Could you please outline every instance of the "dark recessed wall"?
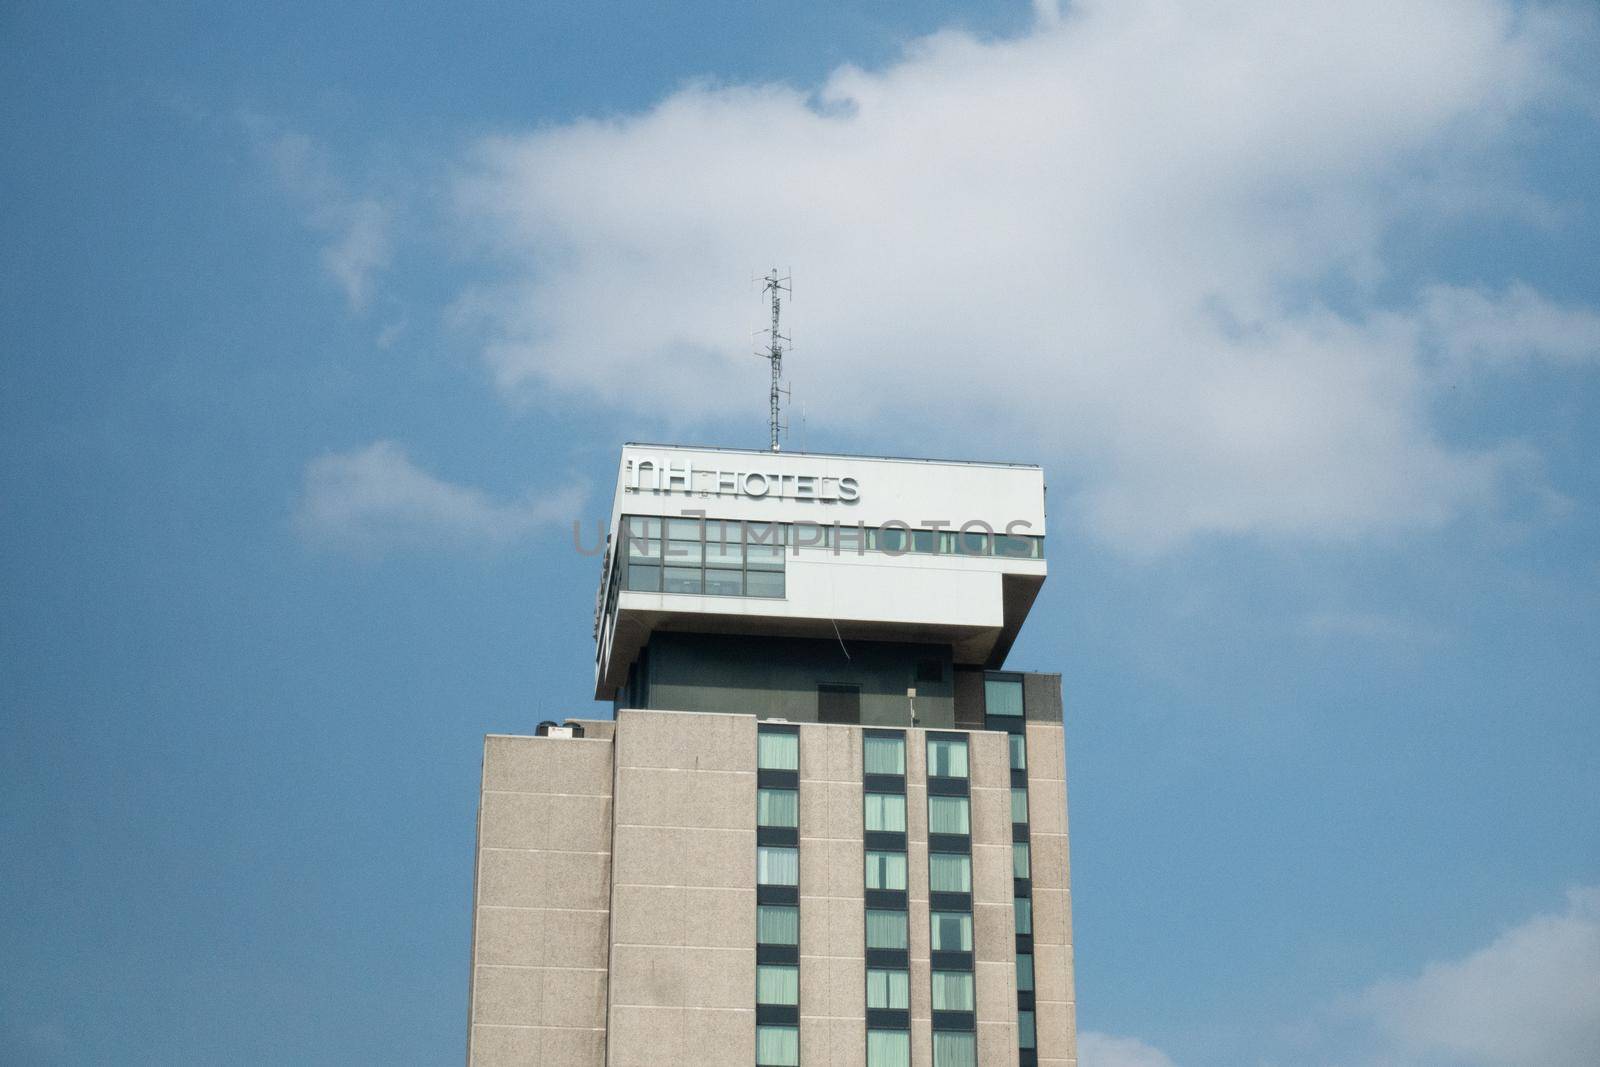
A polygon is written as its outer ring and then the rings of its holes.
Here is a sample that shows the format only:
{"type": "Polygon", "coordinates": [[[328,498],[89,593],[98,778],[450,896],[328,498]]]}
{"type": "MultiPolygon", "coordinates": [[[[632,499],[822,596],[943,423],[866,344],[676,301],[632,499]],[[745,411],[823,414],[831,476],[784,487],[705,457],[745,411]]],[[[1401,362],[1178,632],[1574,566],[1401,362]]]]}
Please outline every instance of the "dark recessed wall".
{"type": "Polygon", "coordinates": [[[931,644],[846,641],[824,640],[657,632],[647,647],[647,683],[632,686],[631,703],[653,709],[744,714],[802,722],[818,721],[818,685],[860,685],[861,722],[866,725],[904,726],[908,724],[907,688],[917,688],[916,709],[919,726],[931,728],[954,726],[954,674],[951,647],[931,644]]]}

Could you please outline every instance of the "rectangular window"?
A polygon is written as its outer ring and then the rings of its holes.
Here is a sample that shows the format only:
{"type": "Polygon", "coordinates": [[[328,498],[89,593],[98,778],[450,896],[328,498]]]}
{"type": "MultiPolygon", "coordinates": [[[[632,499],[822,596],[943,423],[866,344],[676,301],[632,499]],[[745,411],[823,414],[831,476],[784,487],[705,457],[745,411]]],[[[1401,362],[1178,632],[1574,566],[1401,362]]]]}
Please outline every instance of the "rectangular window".
{"type": "Polygon", "coordinates": [[[747,525],[745,551],[746,562],[751,569],[782,570],[785,563],[782,529],[774,525],[753,523],[747,525]]]}
{"type": "Polygon", "coordinates": [[[933,912],[930,917],[931,935],[931,946],[934,951],[951,951],[968,952],[972,951],[972,915],[964,912],[933,912]]]}
{"type": "Polygon", "coordinates": [[[798,794],[796,790],[784,789],[762,788],[758,790],[758,827],[794,828],[798,826],[798,794]]]}
{"type": "Polygon", "coordinates": [[[867,1035],[867,1067],[910,1067],[910,1040],[908,1031],[892,1030],[870,1030],[867,1035]]]}
{"type": "Polygon", "coordinates": [[[756,1067],[799,1067],[799,1051],[798,1028],[790,1026],[758,1026],[756,1030],[756,1067]]]}
{"type": "Polygon", "coordinates": [[[985,711],[988,716],[1022,717],[1024,713],[1023,700],[1023,683],[1016,679],[985,678],[985,711]]]}
{"type": "Polygon", "coordinates": [[[691,594],[700,594],[703,589],[702,571],[697,567],[668,566],[664,570],[664,591],[668,593],[691,594]]]}
{"type": "Polygon", "coordinates": [[[882,794],[866,793],[865,798],[865,829],[869,831],[895,832],[900,833],[906,832],[906,798],[899,794],[882,794]]]}
{"type": "Polygon", "coordinates": [[[705,593],[709,595],[740,596],[743,592],[743,575],[741,571],[708,567],[705,573],[705,593]]]}
{"type": "Polygon", "coordinates": [[[902,911],[880,910],[868,909],[865,914],[866,920],[866,943],[868,948],[879,949],[906,950],[908,946],[908,929],[907,914],[902,911]]]}
{"type": "Polygon", "coordinates": [[[864,770],[866,774],[905,775],[905,744],[903,738],[896,738],[867,736],[864,740],[864,770]]]}
{"type": "Polygon", "coordinates": [[[1008,735],[1010,770],[1025,770],[1027,766],[1026,755],[1025,738],[1019,734],[1008,735]]]}
{"type": "Polygon", "coordinates": [[[861,686],[848,684],[818,684],[818,721],[824,723],[860,725],[860,704],[861,686]]]}
{"type": "Polygon", "coordinates": [[[971,858],[964,854],[940,853],[929,854],[930,891],[937,892],[971,893],[971,858]]]}
{"type": "Polygon", "coordinates": [[[1024,953],[1016,955],[1016,966],[1017,986],[1018,992],[1031,992],[1034,988],[1034,958],[1031,954],[1024,953]]]}
{"type": "Polygon", "coordinates": [[[897,1010],[909,1010],[909,981],[908,972],[903,970],[891,970],[869,969],[867,973],[867,1008],[872,1009],[897,1010]]]}
{"type": "Polygon", "coordinates": [[[968,778],[967,742],[963,739],[948,739],[930,738],[928,742],[928,774],[933,777],[968,778]]]}
{"type": "Polygon", "coordinates": [[[1026,1049],[1034,1049],[1036,1045],[1036,1016],[1034,1011],[1018,1011],[1018,1025],[1019,1047],[1026,1049]]]}
{"type": "Polygon", "coordinates": [[[1026,788],[1014,787],[1011,790],[1011,819],[1014,824],[1028,823],[1028,796],[1026,788]]]}
{"type": "Polygon", "coordinates": [[[868,851],[866,855],[865,888],[870,889],[895,890],[905,890],[907,886],[907,863],[906,854],[902,852],[888,852],[868,851]]]}
{"type": "Polygon", "coordinates": [[[798,734],[790,732],[775,732],[759,732],[758,737],[758,768],[769,770],[798,770],[798,734]]]}
{"type": "Polygon", "coordinates": [[[932,1007],[934,1011],[958,1011],[969,1012],[974,1010],[973,977],[971,972],[953,972],[933,971],[932,976],[932,1007]]]}
{"type": "Polygon", "coordinates": [[[782,598],[785,594],[785,574],[781,571],[762,571],[752,569],[746,573],[746,595],[752,597],[765,597],[782,598]]]}
{"type": "Polygon", "coordinates": [[[979,529],[970,529],[951,532],[950,537],[956,553],[971,556],[985,556],[990,554],[990,535],[979,529]]]}
{"type": "Polygon", "coordinates": [[[1032,919],[1031,900],[1027,898],[1014,898],[1015,932],[1020,935],[1032,935],[1032,919]]]}
{"type": "Polygon", "coordinates": [[[654,565],[644,565],[630,561],[627,567],[627,576],[626,589],[630,591],[661,592],[661,567],[654,565]]]}
{"type": "Polygon", "coordinates": [[[994,539],[994,555],[1013,558],[1042,558],[1042,538],[1022,535],[1010,535],[997,533],[994,539]]]}
{"type": "Polygon", "coordinates": [[[757,1005],[798,1006],[798,967],[790,965],[776,965],[760,964],[757,969],[757,1005]]]}
{"type": "Polygon", "coordinates": [[[758,846],[758,884],[770,886],[798,886],[798,850],[792,847],[758,846]]]}
{"type": "Polygon", "coordinates": [[[798,945],[799,908],[793,906],[773,905],[757,905],[757,942],[766,945],[798,945]]]}
{"type": "Polygon", "coordinates": [[[1031,868],[1029,846],[1026,842],[1015,842],[1013,846],[1013,870],[1014,878],[1021,879],[1027,879],[1031,877],[1031,868]]]}
{"type": "Polygon", "coordinates": [[[739,569],[743,567],[744,551],[741,525],[738,521],[712,520],[707,523],[705,557],[707,566],[739,569]]]}
{"type": "Polygon", "coordinates": [[[935,1031],[933,1035],[933,1067],[977,1067],[977,1058],[975,1034],[969,1032],[935,1031]]]}
{"type": "Polygon", "coordinates": [[[931,795],[928,798],[929,832],[935,834],[970,835],[970,803],[968,797],[931,795]]]}

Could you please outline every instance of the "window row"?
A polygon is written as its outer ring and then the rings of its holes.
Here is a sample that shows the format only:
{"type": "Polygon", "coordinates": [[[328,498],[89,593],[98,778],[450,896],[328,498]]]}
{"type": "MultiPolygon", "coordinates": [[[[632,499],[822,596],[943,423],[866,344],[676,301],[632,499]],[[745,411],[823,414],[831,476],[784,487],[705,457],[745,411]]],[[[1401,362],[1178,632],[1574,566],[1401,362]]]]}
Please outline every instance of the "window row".
{"type": "Polygon", "coordinates": [[[1031,559],[1043,558],[1043,537],[995,531],[978,521],[961,529],[918,529],[902,523],[871,527],[854,524],[778,523],[717,519],[626,516],[621,536],[629,559],[657,559],[656,553],[665,552],[670,560],[675,554],[669,546],[679,546],[688,553],[691,546],[704,546],[708,561],[713,551],[729,566],[739,566],[738,560],[771,560],[775,553],[781,562],[782,550],[809,548],[861,554],[870,551],[895,556],[910,554],[942,554],[1031,559]]]}
{"type": "MultiPolygon", "coordinates": [[[[866,1067],[910,1067],[910,1039],[908,1031],[888,1030],[868,1030],[866,1067]]],[[[935,1031],[933,1035],[933,1067],[978,1067],[975,1033],[971,1032],[935,1031]]],[[[1029,1013],[1029,1029],[1030,1035],[1032,1021],[1029,1013]]]]}
{"type": "MultiPolygon", "coordinates": [[[[972,890],[972,872],[970,855],[954,853],[930,853],[929,858],[929,889],[933,892],[960,893],[970,894],[972,890]]],[[[898,852],[867,851],[865,859],[865,874],[864,885],[866,889],[904,891],[907,887],[906,853],[898,852]]],[[[791,884],[787,883],[761,883],[766,884],[791,884]]]]}
{"type": "MultiPolygon", "coordinates": [[[[901,794],[865,793],[864,798],[864,822],[867,831],[902,833],[906,832],[906,797],[901,794]]],[[[935,795],[928,798],[929,832],[936,834],[970,835],[970,800],[966,797],[942,796],[935,795]]],[[[792,825],[788,823],[773,823],[769,825],[792,825]]],[[[1017,809],[1013,800],[1013,813],[1017,809]]]]}
{"type": "MultiPolygon", "coordinates": [[[[910,1040],[908,1031],[884,1030],[869,1030],[867,1037],[867,1067],[910,1067],[910,1040]]],[[[933,1035],[933,1067],[978,1067],[975,1034],[971,1032],[935,1031],[933,1035]]],[[[1032,1013],[1028,1013],[1028,1034],[1032,1032],[1032,1013]]]]}

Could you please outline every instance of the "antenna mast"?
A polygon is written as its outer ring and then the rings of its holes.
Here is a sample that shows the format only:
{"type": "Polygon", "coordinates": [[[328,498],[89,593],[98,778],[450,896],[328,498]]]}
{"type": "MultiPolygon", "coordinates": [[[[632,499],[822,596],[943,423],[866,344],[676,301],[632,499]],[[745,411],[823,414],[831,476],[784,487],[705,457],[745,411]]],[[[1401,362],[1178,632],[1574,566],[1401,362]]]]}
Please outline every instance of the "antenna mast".
{"type": "Polygon", "coordinates": [[[788,393],[781,386],[784,343],[790,340],[780,333],[781,293],[792,293],[792,279],[788,275],[780,277],[775,266],[764,279],[763,294],[770,293],[771,305],[771,324],[767,350],[756,354],[769,360],[771,365],[770,410],[770,450],[775,453],[780,451],[780,431],[784,428],[780,421],[780,396],[788,393]]]}

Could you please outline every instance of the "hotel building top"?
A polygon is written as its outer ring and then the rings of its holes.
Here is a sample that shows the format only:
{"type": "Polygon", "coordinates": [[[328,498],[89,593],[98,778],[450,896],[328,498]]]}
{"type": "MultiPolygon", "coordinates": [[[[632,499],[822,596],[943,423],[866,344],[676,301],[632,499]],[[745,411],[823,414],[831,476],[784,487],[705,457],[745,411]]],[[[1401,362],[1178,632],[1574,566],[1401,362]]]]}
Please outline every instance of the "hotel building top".
{"type": "Polygon", "coordinates": [[[612,718],[541,724],[535,736],[487,738],[479,816],[468,1053],[469,1064],[728,1067],[1061,1067],[1077,1063],[1060,675],[1005,671],[1005,659],[1046,576],[1043,472],[1032,466],[631,445],[623,449],[596,612],[595,698],[613,702],[612,718]]]}

